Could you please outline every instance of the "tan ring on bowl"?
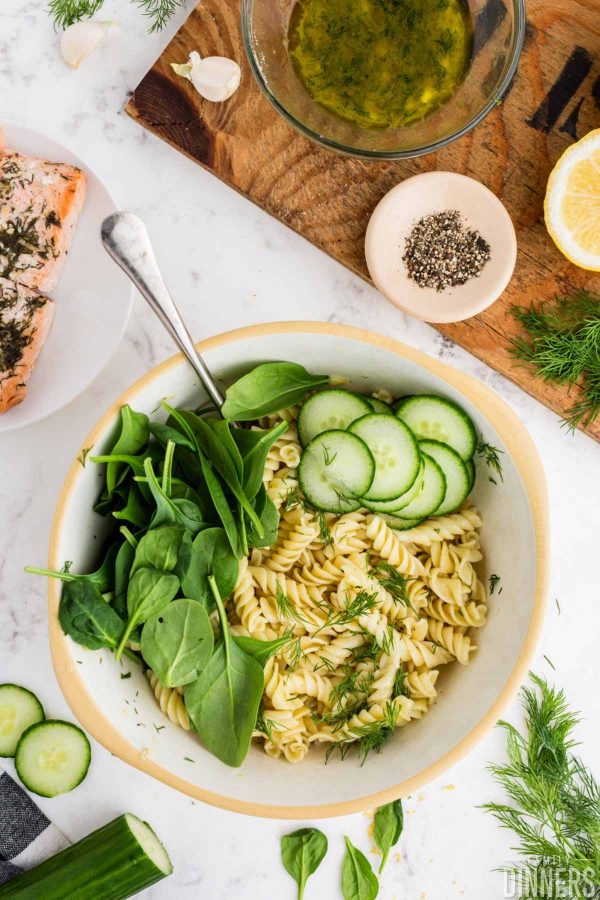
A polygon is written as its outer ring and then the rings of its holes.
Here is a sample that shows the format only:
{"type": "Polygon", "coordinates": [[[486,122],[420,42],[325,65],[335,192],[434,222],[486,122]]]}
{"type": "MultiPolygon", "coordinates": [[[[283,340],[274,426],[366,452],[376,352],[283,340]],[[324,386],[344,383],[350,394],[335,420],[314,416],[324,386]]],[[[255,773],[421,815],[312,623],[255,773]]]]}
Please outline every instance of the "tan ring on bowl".
{"type": "MultiPolygon", "coordinates": [[[[64,697],[82,726],[111,753],[138,769],[197,799],[230,811],[263,817],[287,819],[315,819],[352,814],[374,808],[416,791],[439,776],[470,752],[493,726],[516,695],[525,678],[541,633],[549,579],[549,523],[546,481],[533,441],[514,412],[491,390],[471,377],[397,341],[369,331],[348,326],[310,322],[284,322],[251,326],[228,332],[200,342],[196,345],[201,353],[241,340],[268,335],[298,333],[335,335],[367,343],[397,354],[427,369],[460,391],[480,408],[484,408],[487,419],[500,432],[523,481],[531,507],[537,560],[536,586],[533,610],[521,652],[510,676],[487,713],[463,740],[437,761],[413,777],[374,794],[338,803],[310,806],[274,806],[243,801],[206,790],[172,773],[148,758],[142,758],[138,750],[120,735],[103,713],[84,684],[77,667],[70,662],[67,637],[63,634],[58,621],[60,586],[54,578],[48,580],[49,630],[53,666],[64,697]]],[[[156,376],[182,362],[178,353],[152,369],[121,395],[104,414],[83,443],[81,449],[94,444],[123,404],[132,402],[139,390],[156,376]]],[[[69,471],[60,495],[51,530],[48,567],[56,569],[61,565],[58,555],[59,537],[67,503],[82,469],[76,460],[69,471]]]]}

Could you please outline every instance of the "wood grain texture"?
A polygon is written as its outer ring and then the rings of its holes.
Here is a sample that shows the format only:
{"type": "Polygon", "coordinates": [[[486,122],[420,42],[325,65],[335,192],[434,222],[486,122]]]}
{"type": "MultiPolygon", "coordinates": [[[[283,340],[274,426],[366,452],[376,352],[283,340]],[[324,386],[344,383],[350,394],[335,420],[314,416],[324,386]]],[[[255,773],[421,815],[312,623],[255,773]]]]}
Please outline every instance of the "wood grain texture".
{"type": "MultiPolygon", "coordinates": [[[[344,157],[317,147],[290,127],[264,98],[249,69],[243,48],[240,24],[240,0],[202,0],[133,93],[126,111],[141,123],[364,279],[369,280],[363,248],[365,230],[372,210],[384,194],[403,178],[425,171],[446,170],[464,173],[482,181],[503,200],[516,226],[519,251],[513,280],[499,301],[481,315],[461,323],[435,327],[561,415],[575,400],[578,392],[545,383],[510,358],[509,339],[520,330],[509,310],[514,303],[525,306],[580,286],[600,292],[600,277],[573,266],[560,254],[546,233],[543,220],[543,201],[548,174],[559,156],[573,141],[600,124],[600,0],[529,0],[527,38],[517,74],[505,100],[473,131],[437,153],[401,162],[371,162],[344,157]],[[237,60],[242,68],[242,83],[236,94],[224,104],[205,103],[188,82],[176,76],[169,63],[185,61],[193,48],[203,55],[223,55],[237,60]]],[[[600,419],[587,432],[600,441],[600,419]]]]}

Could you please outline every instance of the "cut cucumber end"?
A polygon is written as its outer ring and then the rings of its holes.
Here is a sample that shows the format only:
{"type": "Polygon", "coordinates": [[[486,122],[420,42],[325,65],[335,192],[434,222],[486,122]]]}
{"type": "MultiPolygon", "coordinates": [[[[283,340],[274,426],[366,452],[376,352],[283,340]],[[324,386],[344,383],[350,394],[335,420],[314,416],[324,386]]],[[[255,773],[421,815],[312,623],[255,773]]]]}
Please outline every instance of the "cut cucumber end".
{"type": "Polygon", "coordinates": [[[410,429],[401,420],[384,414],[372,413],[357,420],[350,425],[348,431],[362,439],[371,451],[375,461],[375,474],[370,488],[363,496],[366,501],[386,501],[399,498],[411,488],[418,476],[421,463],[420,451],[416,440],[410,429]]]}
{"type": "Polygon", "coordinates": [[[173,867],[167,852],[150,826],[145,822],[133,814],[127,813],[124,818],[133,835],[146,855],[157,867],[163,875],[168,875],[172,873],[173,867]]]}
{"type": "Polygon", "coordinates": [[[34,693],[22,686],[10,683],[0,684],[0,757],[14,757],[18,743],[23,733],[31,726],[44,720],[45,716],[42,705],[34,693]]]}
{"type": "Polygon", "coordinates": [[[442,502],[433,514],[438,515],[445,515],[455,511],[466,500],[471,488],[471,479],[466,465],[457,452],[444,443],[432,440],[425,440],[420,443],[422,452],[433,459],[442,471],[446,481],[446,491],[442,502]]]}
{"type": "Polygon", "coordinates": [[[419,440],[433,440],[446,444],[456,451],[465,462],[472,457],[477,445],[477,435],[473,422],[464,410],[451,400],[433,395],[417,395],[405,399],[399,405],[396,415],[407,424],[419,440]]]}
{"type": "Polygon", "coordinates": [[[298,415],[297,426],[300,443],[305,447],[317,436],[325,431],[344,430],[355,420],[369,413],[372,409],[367,400],[360,395],[341,389],[333,389],[318,392],[307,399],[302,406],[298,415]]]}
{"type": "Polygon", "coordinates": [[[15,757],[15,765],[18,776],[27,789],[41,796],[52,797],[71,791],[84,779],[89,768],[91,757],[91,749],[89,741],[84,732],[76,725],[59,720],[46,720],[30,726],[24,731],[17,745],[15,757]]]}
{"type": "Polygon", "coordinates": [[[375,469],[375,462],[367,445],[357,436],[347,431],[331,430],[320,434],[312,440],[303,453],[298,472],[300,487],[311,504],[320,510],[333,512],[338,514],[359,509],[361,505],[359,498],[367,492],[373,480],[375,469]]]}

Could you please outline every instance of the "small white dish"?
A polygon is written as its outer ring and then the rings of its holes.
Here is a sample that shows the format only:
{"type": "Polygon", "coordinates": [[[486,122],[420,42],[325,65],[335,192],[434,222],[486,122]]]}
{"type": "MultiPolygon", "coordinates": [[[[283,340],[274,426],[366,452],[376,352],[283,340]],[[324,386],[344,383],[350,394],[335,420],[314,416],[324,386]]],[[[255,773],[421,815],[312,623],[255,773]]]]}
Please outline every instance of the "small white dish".
{"type": "Polygon", "coordinates": [[[27,155],[79,166],[87,175],[87,195],[65,266],[57,285],[50,295],[55,302],[55,314],[51,329],[28,384],[28,392],[23,402],[0,416],[0,433],[26,426],[40,420],[62,408],[85,390],[106,366],[121,341],[130,313],[134,290],[106,253],[100,241],[100,226],[103,219],[119,208],[97,175],[75,154],[59,143],[31,129],[11,124],[2,124],[6,146],[27,155]]]}
{"type": "Polygon", "coordinates": [[[478,181],[456,173],[437,171],[411,177],[397,185],[384,196],[372,214],[365,237],[365,255],[371,278],[380,292],[392,303],[406,313],[428,322],[437,323],[457,322],[481,313],[500,296],[510,281],[516,261],[517,242],[513,223],[504,205],[491,191],[478,181]],[[433,289],[420,287],[409,277],[403,258],[405,241],[414,224],[426,215],[455,209],[460,212],[468,226],[478,231],[490,246],[490,259],[484,266],[480,274],[464,284],[438,292],[433,289]]]}

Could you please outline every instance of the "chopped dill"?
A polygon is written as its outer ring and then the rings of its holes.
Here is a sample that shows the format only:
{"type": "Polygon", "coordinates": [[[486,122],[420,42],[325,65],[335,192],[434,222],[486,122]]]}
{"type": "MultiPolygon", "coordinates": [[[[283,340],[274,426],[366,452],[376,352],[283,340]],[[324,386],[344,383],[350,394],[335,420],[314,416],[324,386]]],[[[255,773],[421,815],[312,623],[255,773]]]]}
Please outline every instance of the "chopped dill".
{"type": "Polygon", "coordinates": [[[388,592],[396,601],[414,610],[407,594],[407,580],[394,566],[387,562],[382,561],[378,561],[369,568],[368,574],[376,579],[388,592]]]}
{"type": "Polygon", "coordinates": [[[490,595],[493,595],[497,586],[501,579],[499,575],[492,573],[489,577],[489,591],[490,595]]]}
{"type": "Polygon", "coordinates": [[[410,688],[406,682],[407,676],[407,672],[402,669],[398,669],[395,677],[392,695],[393,700],[394,699],[399,696],[411,697],[411,692],[410,688]]]}
{"type": "Polygon", "coordinates": [[[337,452],[332,453],[328,447],[324,443],[323,448],[323,454],[324,462],[325,466],[330,466],[335,460],[337,456],[337,452]]]}
{"type": "Polygon", "coordinates": [[[280,618],[305,624],[307,620],[301,614],[294,606],[285,593],[279,584],[277,584],[276,595],[276,602],[278,614],[280,618]]]}
{"type": "Polygon", "coordinates": [[[333,610],[329,615],[323,627],[348,624],[357,618],[370,612],[375,608],[378,596],[363,589],[358,592],[342,610],[333,610]]]}
{"type": "MultiPolygon", "coordinates": [[[[501,481],[503,481],[502,463],[499,456],[505,452],[480,439],[477,445],[476,452],[479,458],[482,458],[488,467],[497,473],[501,481]]],[[[496,484],[491,475],[489,480],[496,484]]]]}
{"type": "Polygon", "coordinates": [[[334,751],[338,751],[342,760],[346,757],[348,750],[353,744],[357,744],[361,767],[371,752],[379,753],[385,743],[392,734],[397,722],[399,714],[399,708],[395,703],[388,701],[384,708],[382,719],[374,722],[358,726],[352,729],[354,739],[339,742],[331,745],[326,752],[325,758],[326,764],[334,751]]]}

